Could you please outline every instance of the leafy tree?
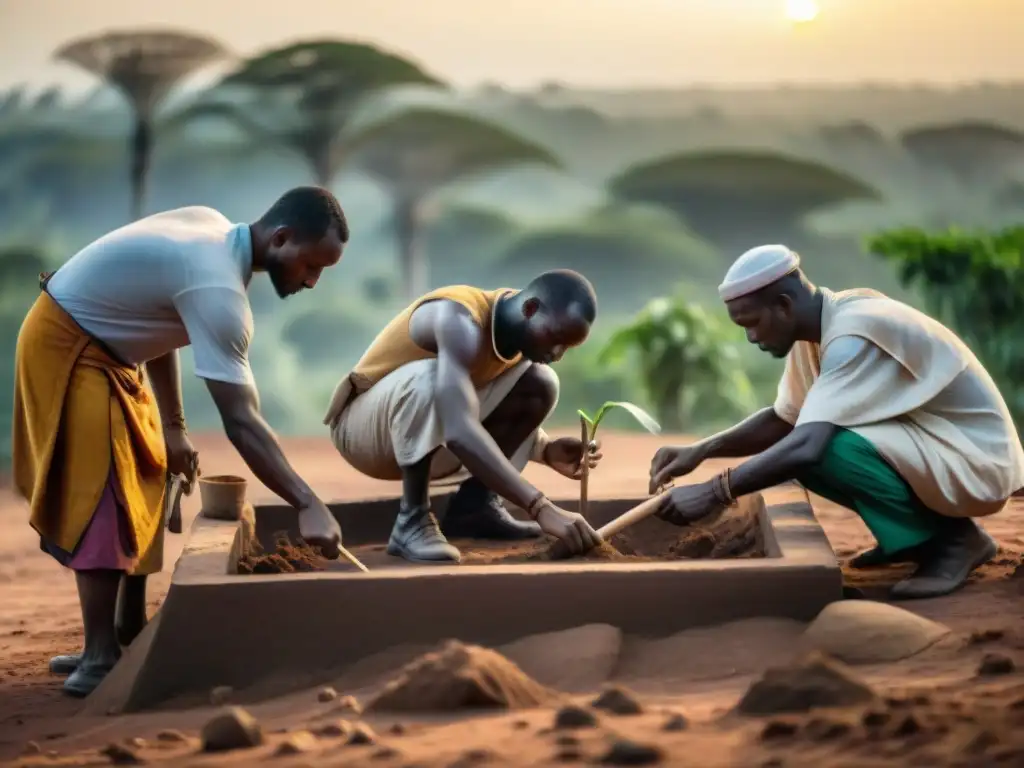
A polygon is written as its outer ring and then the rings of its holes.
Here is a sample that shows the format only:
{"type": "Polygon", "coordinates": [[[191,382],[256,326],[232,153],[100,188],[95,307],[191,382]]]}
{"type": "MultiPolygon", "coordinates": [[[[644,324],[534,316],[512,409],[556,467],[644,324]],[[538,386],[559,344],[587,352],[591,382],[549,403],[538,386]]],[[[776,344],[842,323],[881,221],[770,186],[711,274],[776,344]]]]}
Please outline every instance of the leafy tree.
{"type": "Polygon", "coordinates": [[[393,201],[394,228],[398,239],[401,274],[405,277],[404,294],[409,300],[427,291],[429,281],[427,259],[421,242],[425,223],[437,212],[437,193],[454,183],[487,172],[518,165],[535,164],[555,168],[560,167],[559,160],[546,149],[488,120],[446,109],[416,106],[403,108],[363,124],[346,137],[346,146],[354,155],[354,162],[387,189],[393,201]]]}
{"type": "Polygon", "coordinates": [[[727,413],[742,413],[751,410],[753,399],[751,384],[740,366],[734,330],[699,306],[677,299],[663,297],[652,300],[632,321],[615,332],[604,347],[601,358],[605,363],[620,363],[632,359],[638,366],[643,386],[663,426],[669,431],[681,431],[692,426],[697,419],[705,420],[727,413]]]}
{"type": "Polygon", "coordinates": [[[282,147],[295,153],[307,163],[317,184],[328,187],[347,159],[348,153],[342,134],[368,98],[396,86],[442,86],[441,81],[410,60],[368,44],[331,40],[311,40],[271,50],[246,61],[211,90],[208,97],[183,112],[179,122],[190,121],[203,117],[219,117],[227,119],[243,130],[250,139],[282,147]]]}
{"type": "Polygon", "coordinates": [[[134,125],[130,146],[130,170],[132,219],[142,217],[153,147],[154,122],[160,105],[176,85],[199,69],[225,56],[227,51],[217,41],[190,33],[170,31],[118,31],[77,39],[57,49],[56,58],[76,65],[102,79],[122,93],[132,112],[134,125]]]}
{"type": "Polygon", "coordinates": [[[895,264],[901,281],[921,293],[930,312],[956,331],[981,360],[999,386],[1019,427],[1024,421],[1024,325],[1024,227],[1014,227],[990,233],[952,229],[931,233],[916,229],[898,229],[881,233],[869,239],[866,245],[869,251],[895,264]]]}
{"type": "Polygon", "coordinates": [[[629,168],[610,182],[611,191],[621,199],[663,205],[688,222],[698,234],[728,252],[738,253],[762,242],[783,242],[800,248],[802,218],[813,211],[842,202],[860,199],[877,200],[880,194],[865,182],[822,164],[769,151],[751,150],[721,150],[683,153],[644,162],[629,168]]]}

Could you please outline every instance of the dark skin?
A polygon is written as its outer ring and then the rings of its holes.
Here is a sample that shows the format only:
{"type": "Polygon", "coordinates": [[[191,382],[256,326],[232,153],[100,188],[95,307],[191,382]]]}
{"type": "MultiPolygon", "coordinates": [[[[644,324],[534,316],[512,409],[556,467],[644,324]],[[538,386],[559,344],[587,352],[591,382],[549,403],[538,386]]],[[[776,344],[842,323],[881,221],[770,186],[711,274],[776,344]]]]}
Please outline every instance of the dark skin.
{"type": "MultiPolygon", "coordinates": [[[[653,457],[650,474],[650,492],[655,493],[672,479],[688,475],[707,459],[754,456],[731,471],[730,482],[733,495],[739,496],[760,491],[789,480],[820,460],[836,430],[834,425],[826,423],[805,424],[795,428],[778,416],[772,408],[765,408],[730,429],[689,446],[661,448],[653,457]]],[[[820,342],[822,295],[797,271],[759,292],[727,303],[730,318],[746,331],[748,341],[777,358],[784,358],[798,341],[820,342]]],[[[692,523],[720,509],[721,505],[715,496],[713,481],[678,487],[665,494],[663,505],[657,514],[664,519],[680,525],[692,523]]]]}
{"type": "MultiPolygon", "coordinates": [[[[420,307],[410,319],[410,335],[424,349],[437,353],[436,407],[444,428],[445,445],[472,475],[490,490],[521,508],[528,508],[539,493],[509,461],[508,456],[537,427],[536,419],[490,419],[492,426],[503,421],[505,434],[493,434],[480,419],[480,404],[469,371],[491,342],[464,307],[452,301],[434,301],[420,307]]],[[[548,311],[539,297],[520,294],[502,300],[496,313],[495,340],[500,354],[510,359],[520,352],[530,361],[542,364],[558,362],[567,350],[583,343],[589,334],[589,323],[570,307],[565,313],[548,311]]],[[[601,541],[583,517],[545,502],[536,518],[543,531],[566,542],[572,552],[583,552],[601,541]]],[[[423,504],[428,497],[430,461],[426,459],[415,466],[403,468],[403,488],[408,505],[423,504]]],[[[568,438],[552,442],[545,456],[557,470],[575,474],[584,450],[578,439],[568,438]]],[[[510,408],[518,401],[531,399],[510,396],[510,408]]],[[[598,454],[588,457],[592,466],[601,458],[598,454]]],[[[524,386],[532,386],[528,377],[524,386]]]]}
{"type": "MultiPolygon", "coordinates": [[[[258,479],[298,511],[302,533],[309,543],[320,546],[328,557],[337,557],[342,535],[331,513],[288,463],[273,432],[260,414],[258,396],[254,387],[207,381],[207,386],[220,413],[227,436],[258,479]]],[[[119,571],[87,571],[76,574],[83,613],[86,640],[83,662],[110,665],[120,654],[120,646],[130,644],[146,624],[146,576],[126,574],[119,571]]],[[[344,245],[335,229],[317,242],[302,242],[290,228],[257,223],[250,226],[253,246],[253,270],[267,272],[278,295],[284,298],[315,286],[323,270],[339,263],[344,245]]],[[[182,401],[179,354],[176,350],[146,363],[146,371],[160,410],[169,471],[195,481],[191,463],[196,452],[187,432],[182,401]]]]}

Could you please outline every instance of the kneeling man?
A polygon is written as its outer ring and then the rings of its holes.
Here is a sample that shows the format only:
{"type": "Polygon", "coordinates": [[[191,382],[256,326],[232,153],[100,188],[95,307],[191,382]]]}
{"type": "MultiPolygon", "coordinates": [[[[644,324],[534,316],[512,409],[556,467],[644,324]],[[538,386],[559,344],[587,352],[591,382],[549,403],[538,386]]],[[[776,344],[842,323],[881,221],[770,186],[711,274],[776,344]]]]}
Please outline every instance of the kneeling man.
{"type": "Polygon", "coordinates": [[[687,447],[660,449],[651,465],[652,492],[672,478],[686,475],[708,458],[757,456],[709,482],[676,488],[667,497],[662,517],[683,524],[703,517],[731,499],[795,479],[808,490],[858,513],[875,538],[878,546],[854,558],[850,565],[860,568],[907,561],[918,565],[913,575],[892,587],[892,597],[906,599],[944,595],[962,586],[973,569],[995,557],[997,545],[973,520],[999,512],[1024,482],[1024,452],[1004,400],[978,359],[953,332],[923,313],[868,288],[834,293],[811,285],[800,270],[798,255],[780,244],[749,250],[731,267],[719,289],[732,321],[746,330],[747,340],[786,363],[775,403],[728,430],[687,447]]]}
{"type": "MultiPolygon", "coordinates": [[[[564,475],[578,478],[584,447],[578,438],[549,439],[540,426],[556,405],[559,381],[549,365],[586,340],[596,315],[596,297],[590,283],[576,272],[561,270],[541,274],[522,290],[483,290],[465,285],[437,289],[411,304],[385,327],[352,371],[337,386],[325,419],[338,452],[355,468],[371,478],[403,481],[402,505],[388,544],[388,553],[416,562],[459,562],[461,553],[446,538],[522,539],[540,536],[543,532],[562,540],[576,553],[598,544],[599,536],[581,516],[558,508],[520,475],[529,459],[546,464],[564,475]],[[449,504],[442,529],[430,509],[429,481],[458,474],[463,467],[469,474],[449,504]],[[503,507],[502,497],[525,510],[535,522],[518,521],[503,507]]],[[[595,466],[601,454],[587,451],[589,466],[595,466]]]]}

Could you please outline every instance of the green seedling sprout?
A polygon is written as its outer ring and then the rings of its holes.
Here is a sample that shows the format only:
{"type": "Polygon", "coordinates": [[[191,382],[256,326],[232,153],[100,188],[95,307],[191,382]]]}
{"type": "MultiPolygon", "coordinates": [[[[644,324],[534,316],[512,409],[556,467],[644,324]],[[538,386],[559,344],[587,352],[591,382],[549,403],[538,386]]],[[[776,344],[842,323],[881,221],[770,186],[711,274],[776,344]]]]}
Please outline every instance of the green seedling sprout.
{"type": "MultiPolygon", "coordinates": [[[[651,415],[635,404],[623,401],[607,401],[598,409],[593,417],[582,410],[578,410],[581,426],[581,439],[585,457],[589,450],[589,446],[596,438],[600,423],[609,412],[617,408],[621,408],[633,416],[639,424],[652,434],[660,434],[661,426],[651,415]]],[[[589,462],[585,459],[581,464],[580,489],[580,503],[579,508],[580,514],[586,516],[588,492],[589,462]]]]}

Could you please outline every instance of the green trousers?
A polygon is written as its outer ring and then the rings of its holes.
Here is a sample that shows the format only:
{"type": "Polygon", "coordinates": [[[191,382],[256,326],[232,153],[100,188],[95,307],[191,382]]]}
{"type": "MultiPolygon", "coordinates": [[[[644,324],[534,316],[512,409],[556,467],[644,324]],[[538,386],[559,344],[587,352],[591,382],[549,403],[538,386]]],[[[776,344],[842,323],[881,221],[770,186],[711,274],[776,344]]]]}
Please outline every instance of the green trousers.
{"type": "Polygon", "coordinates": [[[868,440],[849,430],[840,429],[830,442],[824,454],[817,464],[801,472],[795,479],[807,490],[853,511],[860,516],[884,552],[888,554],[920,544],[933,537],[939,528],[942,518],[923,504],[903,478],[888,464],[868,440]]]}

